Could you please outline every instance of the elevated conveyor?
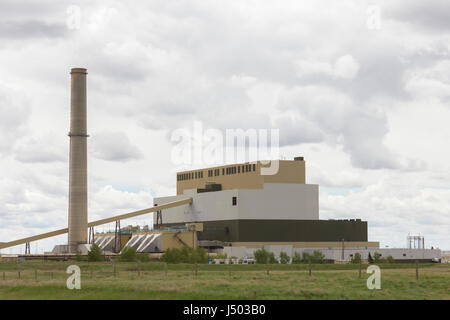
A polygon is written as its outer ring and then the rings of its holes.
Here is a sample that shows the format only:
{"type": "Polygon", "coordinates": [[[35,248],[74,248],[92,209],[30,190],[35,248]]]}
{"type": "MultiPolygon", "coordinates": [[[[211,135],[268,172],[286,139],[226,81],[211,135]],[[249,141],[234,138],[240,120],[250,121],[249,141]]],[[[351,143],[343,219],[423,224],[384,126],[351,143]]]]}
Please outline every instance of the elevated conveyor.
{"type": "MultiPolygon", "coordinates": [[[[92,227],[102,225],[108,223],[126,219],[138,216],[145,214],[162,210],[179,206],[190,204],[192,203],[192,198],[188,198],[186,199],[180,200],[145,209],[132,212],[115,216],[108,218],[95,221],[88,223],[88,227],[92,227]]],[[[7,248],[47,238],[68,233],[68,228],[67,228],[57,230],[37,235],[8,242],[0,242],[0,249],[7,248]]]]}

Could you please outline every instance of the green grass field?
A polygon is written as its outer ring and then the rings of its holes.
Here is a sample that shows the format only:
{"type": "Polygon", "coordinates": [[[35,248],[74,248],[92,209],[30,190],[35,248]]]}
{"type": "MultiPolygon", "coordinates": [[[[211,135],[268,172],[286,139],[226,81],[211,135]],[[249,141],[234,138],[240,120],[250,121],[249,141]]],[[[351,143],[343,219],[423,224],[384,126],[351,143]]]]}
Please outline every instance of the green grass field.
{"type": "Polygon", "coordinates": [[[184,264],[168,265],[166,274],[164,264],[155,262],[143,263],[121,263],[53,262],[30,261],[19,263],[0,263],[0,299],[222,299],[443,299],[450,300],[450,265],[438,264],[423,264],[419,266],[419,281],[416,280],[415,265],[401,264],[381,265],[381,290],[368,290],[365,282],[370,275],[365,272],[368,265],[363,265],[361,279],[358,275],[359,265],[313,265],[311,277],[308,271],[308,265],[270,265],[270,271],[268,276],[266,265],[198,265],[198,272],[195,276],[195,266],[184,264]],[[66,281],[69,275],[64,272],[71,263],[80,266],[82,273],[80,290],[70,290],[66,288],[66,281]]]}

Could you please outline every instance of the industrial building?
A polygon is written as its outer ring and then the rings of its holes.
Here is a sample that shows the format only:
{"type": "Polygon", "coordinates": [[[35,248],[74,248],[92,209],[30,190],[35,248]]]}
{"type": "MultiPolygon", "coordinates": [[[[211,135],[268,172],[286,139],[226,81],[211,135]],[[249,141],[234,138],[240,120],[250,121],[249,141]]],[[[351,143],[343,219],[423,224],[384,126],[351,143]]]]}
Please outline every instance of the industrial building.
{"type": "Polygon", "coordinates": [[[315,247],[317,243],[325,243],[329,246],[341,245],[342,241],[358,246],[379,247],[378,242],[368,242],[367,222],[359,219],[347,220],[319,220],[319,185],[305,183],[305,161],[303,157],[298,157],[293,160],[278,160],[278,172],[273,175],[261,175],[262,162],[236,164],[177,173],[177,195],[173,196],[154,198],[155,206],[185,199],[192,198],[192,204],[166,209],[163,215],[154,214],[154,224],[157,228],[172,227],[179,227],[187,223],[194,223],[201,225],[202,231],[198,232],[199,241],[205,245],[209,241],[219,241],[232,246],[244,246],[251,243],[266,244],[277,243],[308,244],[315,247]]]}
{"type": "Polygon", "coordinates": [[[68,227],[38,235],[7,242],[0,242],[0,249],[25,244],[25,257],[30,257],[30,242],[68,233],[67,244],[57,245],[46,257],[56,256],[61,257],[74,256],[79,252],[86,254],[92,243],[96,243],[109,255],[113,257],[125,247],[133,247],[139,252],[160,254],[169,248],[180,248],[184,246],[205,248],[210,252],[223,252],[231,256],[252,257],[254,251],[262,247],[277,254],[283,251],[292,256],[295,252],[321,250],[330,261],[348,261],[355,252],[360,252],[364,258],[375,252],[392,256],[400,260],[427,260],[440,259],[440,250],[424,248],[424,241],[418,248],[391,249],[390,254],[379,248],[379,243],[368,241],[368,222],[356,218],[348,220],[321,220],[319,216],[319,185],[306,183],[305,160],[302,156],[290,160],[255,161],[180,172],[176,173],[176,195],[155,198],[152,207],[95,221],[88,222],[87,165],[87,70],[83,68],[72,68],[71,74],[70,123],[69,197],[68,227]],[[120,221],[154,212],[154,229],[146,229],[129,227],[121,228],[120,221]],[[116,224],[114,232],[101,234],[95,232],[95,227],[112,222],[116,224]],[[276,164],[277,170],[273,173],[266,167],[276,164]]]}

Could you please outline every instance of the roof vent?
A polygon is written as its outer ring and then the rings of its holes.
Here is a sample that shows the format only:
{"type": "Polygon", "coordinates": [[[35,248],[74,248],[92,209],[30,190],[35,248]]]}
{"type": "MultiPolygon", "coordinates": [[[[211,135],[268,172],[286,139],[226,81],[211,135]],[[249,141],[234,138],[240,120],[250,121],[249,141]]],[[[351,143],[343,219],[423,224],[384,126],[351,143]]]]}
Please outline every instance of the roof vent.
{"type": "Polygon", "coordinates": [[[300,157],[294,157],[294,160],[297,161],[304,161],[304,157],[302,157],[298,156],[300,157]]]}

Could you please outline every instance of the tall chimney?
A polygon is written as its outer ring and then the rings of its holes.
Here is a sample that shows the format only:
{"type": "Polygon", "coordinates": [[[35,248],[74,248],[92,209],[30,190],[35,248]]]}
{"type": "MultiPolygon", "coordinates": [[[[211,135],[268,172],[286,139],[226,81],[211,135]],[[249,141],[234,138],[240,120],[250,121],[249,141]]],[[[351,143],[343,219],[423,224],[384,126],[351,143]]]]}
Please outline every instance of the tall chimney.
{"type": "Polygon", "coordinates": [[[68,236],[69,251],[73,253],[78,251],[78,245],[87,243],[88,216],[87,193],[87,119],[86,109],[87,107],[86,88],[87,69],[83,68],[71,68],[71,75],[70,129],[69,135],[70,139],[69,187],[68,236]]]}

